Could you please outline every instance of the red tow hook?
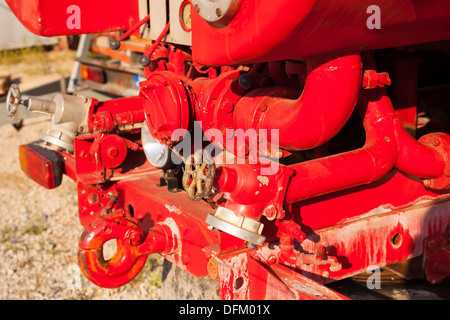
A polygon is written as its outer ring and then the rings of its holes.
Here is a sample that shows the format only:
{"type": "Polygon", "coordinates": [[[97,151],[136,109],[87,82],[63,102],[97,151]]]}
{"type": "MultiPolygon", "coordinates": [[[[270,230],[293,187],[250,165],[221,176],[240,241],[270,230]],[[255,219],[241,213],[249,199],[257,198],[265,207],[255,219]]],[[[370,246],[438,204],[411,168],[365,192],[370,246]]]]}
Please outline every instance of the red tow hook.
{"type": "Polygon", "coordinates": [[[171,253],[177,250],[178,244],[177,237],[168,226],[158,223],[145,234],[143,230],[138,227],[138,225],[125,217],[120,213],[113,213],[102,218],[96,221],[91,225],[87,227],[81,236],[79,244],[78,260],[81,271],[89,280],[100,287],[109,288],[117,288],[129,282],[139,274],[145,264],[148,255],[155,253],[171,253]],[[117,249],[113,257],[109,260],[105,260],[103,254],[103,247],[106,242],[115,238],[117,242],[117,249]]]}

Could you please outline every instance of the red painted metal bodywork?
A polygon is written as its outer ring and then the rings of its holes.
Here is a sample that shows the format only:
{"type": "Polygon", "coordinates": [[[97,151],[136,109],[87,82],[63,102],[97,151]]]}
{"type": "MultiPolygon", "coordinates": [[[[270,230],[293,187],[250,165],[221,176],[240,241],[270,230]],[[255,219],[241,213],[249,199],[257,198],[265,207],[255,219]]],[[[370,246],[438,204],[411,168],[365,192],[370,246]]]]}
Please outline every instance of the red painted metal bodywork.
{"type": "MultiPolygon", "coordinates": [[[[145,68],[146,80],[140,83],[140,94],[135,97],[93,103],[88,115],[87,128],[80,128],[74,140],[75,153],[56,150],[65,174],[78,183],[79,220],[86,229],[80,239],[79,263],[84,274],[95,284],[109,288],[124,285],[138,274],[149,254],[158,253],[197,277],[208,276],[219,280],[221,299],[345,299],[323,285],[364,272],[371,266],[381,267],[423,255],[424,271],[431,283],[440,282],[448,273],[448,235],[450,216],[450,135],[443,132],[424,133],[416,140],[416,99],[408,94],[417,75],[404,87],[396,82],[394,90],[399,105],[395,108],[385,87],[391,84],[390,74],[378,71],[368,50],[446,39],[450,39],[450,6],[442,1],[360,1],[356,3],[337,1],[241,1],[235,17],[225,26],[214,28],[193,11],[192,52],[181,46],[165,44],[162,39],[171,27],[169,23],[155,43],[143,50],[151,59],[151,64],[145,68]],[[213,192],[199,201],[191,201],[186,193],[171,193],[161,182],[169,171],[163,173],[150,165],[143,151],[141,128],[144,122],[154,138],[184,159],[177,147],[195,132],[195,120],[201,122],[202,136],[198,146],[191,140],[186,147],[189,151],[213,145],[224,150],[217,156],[213,192]],[[263,224],[264,244],[254,247],[237,234],[211,229],[206,221],[220,206],[239,217],[263,224]],[[344,129],[352,115],[359,116],[360,129],[352,127],[352,135],[362,135],[363,144],[353,148],[340,147],[338,152],[328,153],[328,144],[344,129]],[[378,5],[383,12],[380,31],[367,28],[367,6],[378,5]],[[277,130],[278,136],[258,137],[256,141],[240,140],[239,131],[277,130]],[[101,249],[109,239],[118,239],[118,250],[111,260],[105,261],[101,249]],[[226,150],[236,162],[222,162],[226,150]],[[280,149],[258,149],[263,142],[280,149]]],[[[129,28],[137,22],[137,1],[113,1],[114,5],[78,1],[78,5],[88,5],[86,23],[80,33],[129,28]],[[107,7],[107,15],[93,15],[101,4],[107,7]]],[[[21,1],[7,1],[21,20],[36,16],[25,24],[34,32],[45,35],[66,34],[64,17],[55,13],[67,4],[63,0],[49,10],[49,1],[36,1],[27,6],[21,1]]],[[[394,81],[405,81],[404,68],[398,66],[394,81]]]]}
{"type": "Polygon", "coordinates": [[[348,49],[359,50],[369,50],[449,39],[450,33],[450,5],[444,1],[429,1],[425,0],[375,1],[366,0],[348,3],[337,0],[319,1],[312,0],[304,1],[290,1],[250,0],[241,2],[241,7],[228,25],[220,28],[215,28],[202,19],[198,14],[194,13],[192,17],[193,39],[193,55],[199,63],[207,65],[223,65],[294,59],[334,50],[348,49]],[[367,28],[368,17],[367,8],[372,5],[378,5],[382,13],[381,28],[374,30],[367,28]]]}
{"type": "Polygon", "coordinates": [[[139,21],[138,4],[135,0],[115,1],[113,5],[111,1],[101,0],[92,1],[86,0],[68,1],[70,0],[7,0],[6,2],[12,11],[16,16],[28,30],[36,34],[51,37],[51,36],[106,32],[110,31],[127,30],[134,24],[139,21]],[[67,9],[74,5],[79,8],[78,15],[80,24],[75,28],[68,28],[68,20],[75,13],[71,10],[67,9]]]}

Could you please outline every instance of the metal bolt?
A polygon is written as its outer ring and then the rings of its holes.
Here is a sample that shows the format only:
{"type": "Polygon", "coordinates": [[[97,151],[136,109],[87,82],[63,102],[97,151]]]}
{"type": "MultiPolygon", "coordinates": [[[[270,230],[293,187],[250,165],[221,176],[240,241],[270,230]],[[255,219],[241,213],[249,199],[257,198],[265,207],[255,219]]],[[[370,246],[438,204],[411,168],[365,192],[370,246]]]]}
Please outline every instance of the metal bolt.
{"type": "Polygon", "coordinates": [[[129,239],[130,245],[135,246],[139,245],[142,239],[141,235],[140,233],[136,231],[132,231],[129,236],[129,239]]]}
{"type": "Polygon", "coordinates": [[[282,158],[283,156],[283,152],[281,151],[279,151],[275,153],[276,158],[282,158]]]}
{"type": "Polygon", "coordinates": [[[277,261],[277,257],[274,255],[272,255],[267,258],[267,263],[270,265],[275,264],[277,261]]]}
{"type": "Polygon", "coordinates": [[[103,232],[106,234],[108,234],[112,232],[112,230],[111,226],[108,225],[103,228],[103,232]]]}
{"type": "Polygon", "coordinates": [[[112,159],[116,158],[119,154],[119,150],[115,147],[110,147],[108,150],[108,154],[111,159],[112,159]]]}
{"type": "Polygon", "coordinates": [[[434,138],[432,142],[434,146],[439,146],[440,144],[440,139],[436,138],[434,138]]]}
{"type": "Polygon", "coordinates": [[[263,102],[261,102],[258,107],[261,112],[265,112],[267,109],[267,104],[263,102]]]}
{"type": "Polygon", "coordinates": [[[229,100],[227,99],[226,101],[221,104],[221,106],[224,111],[224,112],[229,113],[233,112],[234,108],[234,104],[229,100]]]}
{"type": "Polygon", "coordinates": [[[431,183],[431,181],[429,180],[424,180],[423,183],[425,187],[430,187],[431,183]]]}
{"type": "Polygon", "coordinates": [[[208,275],[211,279],[215,280],[219,278],[218,262],[217,261],[215,258],[211,258],[208,262],[207,267],[208,275]]]}
{"type": "Polygon", "coordinates": [[[448,177],[450,177],[450,168],[446,168],[444,171],[444,174],[448,177]]]}
{"type": "Polygon", "coordinates": [[[268,207],[265,211],[265,215],[269,218],[275,217],[277,213],[277,209],[273,206],[268,207]]]}

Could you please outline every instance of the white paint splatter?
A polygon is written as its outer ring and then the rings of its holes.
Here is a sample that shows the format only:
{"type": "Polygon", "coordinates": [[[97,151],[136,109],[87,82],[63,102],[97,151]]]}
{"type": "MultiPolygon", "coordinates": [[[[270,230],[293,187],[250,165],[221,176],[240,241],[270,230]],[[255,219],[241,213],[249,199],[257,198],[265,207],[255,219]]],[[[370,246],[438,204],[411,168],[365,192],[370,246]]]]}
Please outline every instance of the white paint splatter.
{"type": "Polygon", "coordinates": [[[257,178],[261,183],[263,185],[268,185],[269,183],[269,178],[265,176],[258,176],[257,178]]]}

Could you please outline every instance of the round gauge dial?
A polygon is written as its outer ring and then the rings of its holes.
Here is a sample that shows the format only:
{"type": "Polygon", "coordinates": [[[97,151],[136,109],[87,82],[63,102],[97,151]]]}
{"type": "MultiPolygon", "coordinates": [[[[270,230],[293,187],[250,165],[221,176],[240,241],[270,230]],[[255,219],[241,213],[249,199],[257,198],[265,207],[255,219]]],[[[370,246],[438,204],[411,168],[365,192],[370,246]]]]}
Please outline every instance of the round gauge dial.
{"type": "Polygon", "coordinates": [[[180,22],[182,27],[186,32],[190,32],[191,30],[191,7],[190,2],[191,1],[187,0],[183,2],[180,7],[180,22]]]}
{"type": "Polygon", "coordinates": [[[142,143],[145,155],[148,161],[156,168],[165,170],[173,166],[172,156],[173,158],[172,152],[169,147],[160,143],[154,139],[149,130],[147,126],[146,122],[144,122],[142,127],[141,132],[142,143]]]}

